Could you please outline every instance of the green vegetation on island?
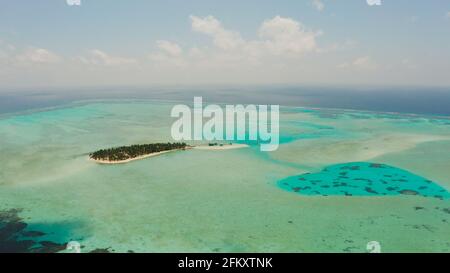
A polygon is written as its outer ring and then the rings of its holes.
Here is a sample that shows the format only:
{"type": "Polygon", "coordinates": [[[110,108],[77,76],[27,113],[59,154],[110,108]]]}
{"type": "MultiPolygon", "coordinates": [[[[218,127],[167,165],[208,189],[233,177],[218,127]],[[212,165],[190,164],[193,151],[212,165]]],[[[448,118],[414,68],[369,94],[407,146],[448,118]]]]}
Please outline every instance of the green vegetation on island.
{"type": "Polygon", "coordinates": [[[186,143],[156,143],[152,144],[146,144],[126,146],[119,147],[99,150],[90,154],[90,158],[100,161],[107,161],[112,162],[129,160],[143,156],[150,155],[156,153],[174,150],[185,149],[188,147],[186,143]]]}

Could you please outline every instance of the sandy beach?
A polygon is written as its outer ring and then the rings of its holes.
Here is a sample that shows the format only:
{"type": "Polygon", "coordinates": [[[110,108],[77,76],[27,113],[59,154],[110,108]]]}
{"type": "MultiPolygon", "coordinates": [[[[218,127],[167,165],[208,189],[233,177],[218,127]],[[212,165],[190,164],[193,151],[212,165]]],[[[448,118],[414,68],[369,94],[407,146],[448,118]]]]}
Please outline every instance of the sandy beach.
{"type": "Polygon", "coordinates": [[[225,144],[221,146],[219,145],[215,146],[203,145],[198,146],[194,146],[193,149],[200,150],[214,150],[212,151],[222,150],[239,149],[249,147],[248,145],[244,144],[231,144],[233,145],[227,144],[225,144]]]}

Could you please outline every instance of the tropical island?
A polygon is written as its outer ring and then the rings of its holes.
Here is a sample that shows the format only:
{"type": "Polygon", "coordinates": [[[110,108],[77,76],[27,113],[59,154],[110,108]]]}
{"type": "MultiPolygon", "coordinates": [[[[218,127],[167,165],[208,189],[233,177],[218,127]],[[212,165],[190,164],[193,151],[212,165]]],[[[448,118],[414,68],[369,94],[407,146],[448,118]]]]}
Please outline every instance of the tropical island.
{"type": "Polygon", "coordinates": [[[118,163],[124,163],[139,159],[145,158],[158,155],[169,152],[179,150],[184,150],[192,147],[187,145],[186,143],[155,143],[151,144],[141,144],[128,146],[124,146],[106,149],[99,150],[90,154],[89,158],[99,163],[111,164],[118,163]]]}
{"type": "Polygon", "coordinates": [[[104,149],[99,150],[90,154],[89,153],[89,158],[97,163],[106,164],[119,164],[155,156],[174,151],[191,149],[206,150],[220,150],[237,149],[247,147],[249,145],[241,144],[235,144],[231,143],[227,144],[211,143],[207,145],[192,146],[185,143],[178,142],[176,143],[163,143],[141,144],[104,149]]]}

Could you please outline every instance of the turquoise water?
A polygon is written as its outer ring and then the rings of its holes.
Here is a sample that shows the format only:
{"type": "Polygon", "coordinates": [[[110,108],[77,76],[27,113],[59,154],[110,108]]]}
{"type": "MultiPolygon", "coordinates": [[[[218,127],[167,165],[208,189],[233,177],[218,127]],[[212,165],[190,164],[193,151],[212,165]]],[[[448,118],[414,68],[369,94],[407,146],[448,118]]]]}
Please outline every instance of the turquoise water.
{"type": "Polygon", "coordinates": [[[405,195],[418,195],[426,197],[432,197],[440,199],[446,199],[450,198],[450,193],[442,187],[431,181],[419,176],[404,170],[383,164],[360,162],[354,162],[330,166],[317,173],[309,173],[291,177],[279,181],[278,185],[283,189],[301,194],[310,195],[320,195],[324,196],[333,195],[358,196],[368,196],[405,195]]]}
{"type": "Polygon", "coordinates": [[[383,251],[429,252],[438,251],[450,252],[450,202],[448,198],[450,183],[450,121],[444,118],[337,110],[281,108],[280,121],[281,145],[277,151],[266,153],[260,151],[256,142],[246,149],[219,151],[190,150],[113,166],[98,165],[88,160],[88,153],[103,148],[125,145],[166,141],[171,139],[170,128],[174,120],[169,116],[173,104],[145,100],[111,101],[85,101],[61,107],[8,115],[0,117],[0,239],[0,247],[9,246],[24,251],[49,252],[60,251],[69,240],[78,240],[83,246],[83,253],[100,249],[118,252],[365,252],[367,242],[374,240],[381,241],[383,251]],[[359,192],[350,197],[339,194],[294,194],[279,187],[279,180],[306,177],[308,181],[333,178],[345,183],[357,183],[359,192]],[[336,176],[340,167],[348,166],[349,162],[361,162],[361,169],[348,171],[348,178],[336,176]],[[389,192],[388,185],[378,183],[385,178],[394,188],[402,183],[405,175],[409,185],[389,192]],[[371,187],[377,194],[365,191],[369,181],[351,180],[369,177],[373,180],[371,187]],[[365,162],[377,162],[387,168],[369,168],[365,162]],[[405,189],[417,191],[416,195],[396,194],[405,189]],[[329,168],[328,176],[320,171],[329,168]],[[383,175],[401,177],[389,179],[383,175]],[[442,199],[428,196],[442,195],[442,199]],[[419,189],[426,184],[429,188],[419,189]]]}

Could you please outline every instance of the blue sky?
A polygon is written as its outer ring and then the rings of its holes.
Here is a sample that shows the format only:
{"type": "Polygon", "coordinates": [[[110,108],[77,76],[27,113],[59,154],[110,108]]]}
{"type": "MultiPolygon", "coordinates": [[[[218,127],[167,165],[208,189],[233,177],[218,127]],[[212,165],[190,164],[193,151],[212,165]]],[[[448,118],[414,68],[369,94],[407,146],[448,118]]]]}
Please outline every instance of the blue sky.
{"type": "Polygon", "coordinates": [[[377,85],[427,85],[450,86],[450,0],[383,0],[381,6],[369,6],[365,0],[314,0],[268,1],[262,0],[228,1],[194,0],[189,1],[107,0],[81,0],[81,6],[68,6],[65,0],[0,0],[0,87],[17,86],[58,86],[120,84],[132,85],[171,84],[257,84],[276,83],[329,85],[340,84],[377,85]]]}

